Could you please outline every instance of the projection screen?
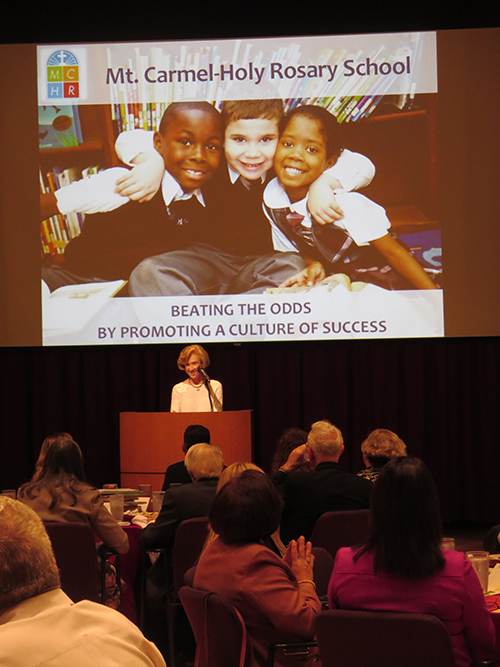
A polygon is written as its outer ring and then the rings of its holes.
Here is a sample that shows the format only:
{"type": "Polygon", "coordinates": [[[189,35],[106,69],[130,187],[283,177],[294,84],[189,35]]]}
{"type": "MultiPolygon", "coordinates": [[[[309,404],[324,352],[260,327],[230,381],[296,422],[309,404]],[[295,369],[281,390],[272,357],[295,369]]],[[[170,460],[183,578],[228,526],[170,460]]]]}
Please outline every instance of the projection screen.
{"type": "MultiPolygon", "coordinates": [[[[471,266],[479,266],[484,248],[498,247],[497,233],[472,237],[454,210],[460,196],[446,188],[443,166],[453,159],[442,152],[450,144],[440,91],[444,86],[446,98],[459,89],[452,47],[479,42],[495,30],[456,31],[226,40],[49,45],[1,47],[0,61],[16,58],[29,81],[2,112],[11,125],[23,122],[24,134],[9,138],[1,162],[15,180],[16,169],[24,171],[20,193],[4,182],[5,205],[1,223],[4,242],[7,324],[15,317],[24,319],[30,344],[75,345],[438,337],[463,334],[463,321],[455,314],[468,312],[469,302],[483,291],[471,266]],[[121,178],[134,191],[129,198],[116,188],[121,178]],[[473,289],[458,290],[466,272],[473,289]]],[[[467,335],[499,335],[495,314],[479,332],[473,325],[467,335]]],[[[495,266],[481,267],[481,281],[497,281],[495,266]]],[[[6,345],[26,344],[5,331],[6,345]]]]}

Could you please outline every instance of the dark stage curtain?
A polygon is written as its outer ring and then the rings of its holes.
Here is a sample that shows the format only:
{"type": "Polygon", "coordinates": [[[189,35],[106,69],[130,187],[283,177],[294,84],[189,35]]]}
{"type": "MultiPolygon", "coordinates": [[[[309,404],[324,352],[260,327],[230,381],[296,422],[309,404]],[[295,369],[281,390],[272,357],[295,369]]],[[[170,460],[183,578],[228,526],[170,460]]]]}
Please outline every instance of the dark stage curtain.
{"type": "MultiPolygon", "coordinates": [[[[268,471],[277,438],[286,427],[297,426],[307,430],[312,422],[326,417],[338,426],[344,434],[346,449],[341,461],[345,468],[356,473],[362,466],[360,443],[373,428],[384,427],[395,431],[406,441],[409,452],[425,460],[438,482],[445,521],[498,522],[500,518],[495,471],[500,468],[500,448],[497,443],[498,432],[500,345],[498,337],[441,340],[351,341],[267,344],[207,345],[212,362],[209,372],[224,384],[224,406],[226,410],[254,409],[254,461],[268,471]]],[[[96,485],[119,480],[119,414],[123,411],[168,411],[171,387],[184,377],[175,364],[181,345],[77,348],[7,348],[0,350],[1,421],[2,425],[0,488],[14,488],[30,478],[43,437],[54,431],[68,430],[83,448],[88,478],[96,485]]]]}

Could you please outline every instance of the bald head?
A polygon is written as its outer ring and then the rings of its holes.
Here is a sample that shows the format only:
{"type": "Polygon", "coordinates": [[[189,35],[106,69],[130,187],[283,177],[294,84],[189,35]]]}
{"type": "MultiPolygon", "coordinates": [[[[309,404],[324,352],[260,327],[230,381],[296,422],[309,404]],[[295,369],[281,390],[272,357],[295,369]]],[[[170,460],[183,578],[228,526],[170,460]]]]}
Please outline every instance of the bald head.
{"type": "Polygon", "coordinates": [[[314,423],[308,435],[308,445],[313,455],[315,462],[319,463],[323,461],[333,461],[337,463],[344,449],[343,438],[340,430],[335,426],[325,419],[314,423]]]}

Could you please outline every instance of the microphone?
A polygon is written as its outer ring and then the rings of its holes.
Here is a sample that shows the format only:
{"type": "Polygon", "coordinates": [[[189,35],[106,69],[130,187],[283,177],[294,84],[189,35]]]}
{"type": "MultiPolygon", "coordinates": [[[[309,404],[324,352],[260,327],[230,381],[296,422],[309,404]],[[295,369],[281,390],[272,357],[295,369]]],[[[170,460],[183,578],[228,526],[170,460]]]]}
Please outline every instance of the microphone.
{"type": "Polygon", "coordinates": [[[203,378],[205,383],[207,383],[211,380],[210,379],[208,375],[202,367],[201,366],[198,368],[198,372],[202,375],[203,378]]]}

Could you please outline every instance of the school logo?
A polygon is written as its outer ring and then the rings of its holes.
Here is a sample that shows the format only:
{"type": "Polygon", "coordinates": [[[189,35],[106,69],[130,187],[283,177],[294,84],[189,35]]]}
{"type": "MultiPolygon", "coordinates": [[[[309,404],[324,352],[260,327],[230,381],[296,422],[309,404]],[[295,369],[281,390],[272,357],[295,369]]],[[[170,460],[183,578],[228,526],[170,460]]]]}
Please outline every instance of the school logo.
{"type": "Polygon", "coordinates": [[[80,93],[79,64],[77,57],[71,51],[62,49],[52,53],[47,60],[46,72],[47,78],[47,97],[50,99],[70,99],[78,98],[80,93]]]}

